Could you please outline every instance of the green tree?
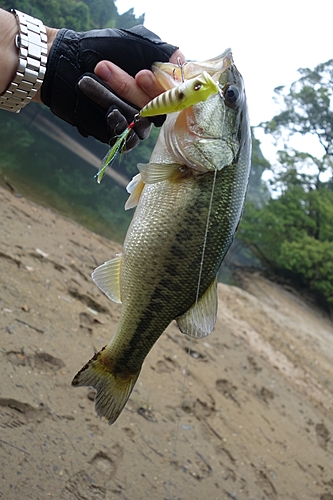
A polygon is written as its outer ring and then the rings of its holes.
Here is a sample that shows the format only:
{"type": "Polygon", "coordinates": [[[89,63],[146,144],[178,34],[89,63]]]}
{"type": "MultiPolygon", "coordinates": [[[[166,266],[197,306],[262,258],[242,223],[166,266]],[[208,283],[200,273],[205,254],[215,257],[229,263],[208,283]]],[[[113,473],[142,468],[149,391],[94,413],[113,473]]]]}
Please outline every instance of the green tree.
{"type": "Polygon", "coordinates": [[[251,171],[249,181],[249,187],[247,195],[247,202],[252,203],[259,207],[262,207],[264,202],[269,199],[269,191],[266,184],[262,179],[262,175],[265,170],[270,168],[270,164],[265,158],[262,153],[259,140],[254,137],[253,130],[251,130],[252,136],[252,148],[251,167],[251,171]]]}
{"type": "Polygon", "coordinates": [[[323,304],[333,308],[333,218],[333,113],[330,108],[330,102],[333,96],[333,59],[317,66],[314,70],[306,69],[299,70],[301,77],[287,89],[280,87],[275,90],[282,105],[282,111],[271,120],[261,125],[267,133],[271,134],[277,141],[283,139],[284,147],[278,153],[278,168],[271,168],[272,173],[271,186],[272,196],[260,207],[253,199],[247,204],[239,235],[242,240],[246,242],[267,268],[280,276],[290,279],[292,283],[312,291],[323,304]],[[297,135],[306,136],[308,133],[317,140],[319,155],[315,156],[307,151],[297,151],[291,145],[291,138],[297,135]]]}
{"type": "Polygon", "coordinates": [[[310,134],[317,138],[319,144],[323,147],[325,154],[333,155],[333,112],[331,109],[330,104],[333,94],[333,59],[323,63],[319,64],[312,70],[308,68],[299,69],[300,79],[293,83],[288,90],[283,86],[277,87],[275,91],[277,95],[277,101],[282,102],[284,109],[271,120],[262,125],[266,132],[273,134],[273,136],[278,137],[285,133],[289,137],[295,134],[299,134],[303,135],[310,134]]]}
{"type": "Polygon", "coordinates": [[[140,24],[144,24],[145,15],[144,14],[136,18],[134,14],[134,9],[132,8],[127,11],[121,15],[118,16],[117,25],[118,28],[123,28],[128,29],[136,25],[140,24]]]}
{"type": "Polygon", "coordinates": [[[118,16],[118,12],[113,0],[83,0],[83,1],[89,9],[91,21],[91,28],[99,29],[104,27],[108,24],[111,19],[116,20],[118,16]]]}
{"type": "MultiPolygon", "coordinates": [[[[65,27],[77,31],[85,31],[91,29],[98,29],[107,27],[116,28],[130,28],[138,24],[144,24],[144,15],[135,18],[133,7],[120,16],[114,1],[115,0],[17,0],[15,3],[15,8],[40,19],[48,26],[59,28],[65,27]]],[[[8,0],[2,0],[1,8],[9,10],[13,6],[12,2],[8,0]]]]}
{"type": "MultiPolygon", "coordinates": [[[[40,19],[48,26],[60,28],[64,27],[78,31],[82,31],[90,29],[91,25],[89,8],[83,1],[79,0],[17,0],[15,3],[15,8],[40,19]]],[[[2,3],[2,8],[9,9],[13,6],[12,2],[5,0],[2,3]]]]}

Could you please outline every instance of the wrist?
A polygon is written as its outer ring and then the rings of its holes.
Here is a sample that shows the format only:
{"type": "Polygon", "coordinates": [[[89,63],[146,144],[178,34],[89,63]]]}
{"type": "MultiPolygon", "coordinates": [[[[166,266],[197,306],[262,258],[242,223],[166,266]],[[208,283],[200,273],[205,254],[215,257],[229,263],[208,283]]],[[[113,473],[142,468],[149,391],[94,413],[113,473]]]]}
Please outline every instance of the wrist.
{"type": "Polygon", "coordinates": [[[41,101],[37,93],[43,82],[46,70],[47,55],[48,49],[50,49],[57,32],[58,31],[48,27],[48,34],[45,27],[41,21],[31,16],[16,10],[11,9],[11,13],[0,10],[0,43],[1,69],[5,70],[1,72],[0,87],[0,108],[17,113],[32,100],[41,101]]]}
{"type": "MultiPolygon", "coordinates": [[[[50,28],[46,26],[45,29],[46,29],[47,41],[47,55],[49,55],[52,45],[58,33],[59,29],[51,28],[50,28]]],[[[40,87],[37,92],[35,96],[33,97],[32,101],[42,103],[41,94],[41,87],[40,87]]]]}
{"type": "Polygon", "coordinates": [[[15,37],[19,32],[19,28],[15,17],[9,12],[0,9],[0,21],[1,25],[0,36],[0,65],[1,69],[0,76],[0,94],[5,91],[13,79],[15,75],[18,64],[19,51],[15,44],[15,37]]]}

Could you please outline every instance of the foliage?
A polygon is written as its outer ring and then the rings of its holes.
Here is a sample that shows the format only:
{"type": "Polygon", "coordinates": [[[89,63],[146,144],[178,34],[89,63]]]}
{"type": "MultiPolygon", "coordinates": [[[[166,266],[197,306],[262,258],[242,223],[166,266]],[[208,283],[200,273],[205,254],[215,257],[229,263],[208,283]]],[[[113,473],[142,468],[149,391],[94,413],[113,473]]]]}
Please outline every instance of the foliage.
{"type": "MultiPolygon", "coordinates": [[[[40,19],[48,26],[60,28],[64,27],[78,31],[88,30],[91,25],[89,8],[83,1],[79,0],[17,0],[15,3],[15,8],[40,19]]],[[[4,9],[9,9],[13,6],[12,2],[5,0],[1,3],[4,9]]]]}
{"type": "Polygon", "coordinates": [[[121,15],[119,15],[117,23],[117,27],[121,28],[120,27],[128,29],[136,25],[140,24],[144,24],[145,15],[144,14],[141,16],[137,18],[135,18],[134,11],[133,7],[126,12],[121,15]]]}
{"type": "Polygon", "coordinates": [[[284,139],[284,149],[278,152],[278,168],[272,168],[271,190],[273,195],[260,206],[252,200],[247,204],[239,236],[261,260],[268,269],[279,275],[289,279],[295,284],[312,291],[323,304],[331,307],[333,303],[333,184],[332,180],[333,168],[333,113],[330,107],[330,102],[333,97],[333,59],[317,66],[314,70],[300,69],[301,78],[292,84],[287,92],[283,87],[278,88],[277,92],[285,108],[270,121],[261,125],[265,131],[277,139],[284,139]],[[317,157],[306,151],[295,150],[290,145],[290,138],[298,134],[310,134],[317,139],[318,151],[322,150],[322,155],[317,157]]]}
{"type": "Polygon", "coordinates": [[[123,28],[128,29],[136,25],[144,23],[144,14],[138,18],[135,17],[133,7],[121,15],[119,14],[116,6],[114,0],[82,0],[89,9],[91,22],[90,29],[109,28],[123,28]]]}
{"type": "Polygon", "coordinates": [[[90,13],[91,28],[98,29],[105,27],[109,21],[117,16],[117,9],[115,5],[113,0],[82,0],[88,8],[90,13]]]}
{"type": "Polygon", "coordinates": [[[278,97],[278,101],[283,103],[284,109],[270,121],[263,124],[265,131],[270,133],[279,138],[284,131],[288,137],[295,134],[299,134],[303,135],[310,134],[316,138],[323,148],[324,154],[333,155],[333,112],[330,106],[330,102],[333,95],[333,59],[315,66],[315,70],[311,70],[307,68],[299,69],[300,79],[293,83],[287,91],[283,86],[276,88],[275,91],[278,97]]]}
{"type": "Polygon", "coordinates": [[[249,181],[249,187],[247,197],[247,202],[252,203],[259,207],[262,207],[263,202],[268,200],[269,196],[269,192],[266,183],[262,181],[262,174],[266,169],[270,168],[270,164],[264,157],[260,148],[260,143],[255,137],[252,130],[252,147],[251,170],[249,181]]]}
{"type": "Polygon", "coordinates": [[[298,278],[300,285],[304,285],[325,298],[329,305],[333,307],[333,241],[320,241],[308,235],[304,236],[294,241],[284,241],[281,247],[279,258],[279,262],[280,266],[292,272],[294,279],[298,278]]]}
{"type": "Polygon", "coordinates": [[[247,205],[241,228],[242,239],[254,247],[266,264],[277,270],[281,263],[279,257],[283,241],[296,241],[307,235],[319,241],[333,241],[333,229],[331,224],[333,213],[333,192],[325,186],[318,190],[306,191],[300,182],[291,183],[291,175],[288,180],[289,184],[283,193],[277,198],[270,198],[261,210],[252,204],[247,205]]]}
{"type": "MultiPolygon", "coordinates": [[[[144,23],[144,14],[138,18],[135,17],[133,8],[119,16],[114,0],[16,0],[15,4],[15,8],[19,10],[42,20],[46,25],[51,27],[72,29],[76,31],[85,31],[91,29],[97,29],[106,27],[117,28],[130,28],[135,25],[144,23]]],[[[1,7],[7,10],[13,7],[13,3],[8,0],[3,0],[1,7]]]]}

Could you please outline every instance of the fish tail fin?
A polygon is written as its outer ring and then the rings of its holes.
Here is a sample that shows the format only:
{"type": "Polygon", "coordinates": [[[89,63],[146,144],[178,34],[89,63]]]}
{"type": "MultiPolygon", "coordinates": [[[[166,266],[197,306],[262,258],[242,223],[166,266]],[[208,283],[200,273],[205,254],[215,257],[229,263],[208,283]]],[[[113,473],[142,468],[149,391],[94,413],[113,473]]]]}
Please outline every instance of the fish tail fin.
{"type": "Polygon", "coordinates": [[[136,373],[115,373],[112,360],[106,345],[101,351],[97,352],[89,362],[77,373],[72,382],[72,386],[90,386],[96,389],[95,406],[96,412],[101,419],[110,425],[115,422],[122,411],[132,391],[141,370],[136,373]]]}

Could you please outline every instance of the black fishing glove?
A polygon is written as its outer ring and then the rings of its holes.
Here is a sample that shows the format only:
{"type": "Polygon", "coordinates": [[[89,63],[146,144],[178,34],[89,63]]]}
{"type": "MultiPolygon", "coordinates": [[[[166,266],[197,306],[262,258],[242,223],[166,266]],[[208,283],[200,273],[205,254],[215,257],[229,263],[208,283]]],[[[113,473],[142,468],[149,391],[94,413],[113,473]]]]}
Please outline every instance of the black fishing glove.
{"type": "MultiPolygon", "coordinates": [[[[91,73],[86,73],[80,79],[78,83],[79,92],[77,98],[76,119],[78,123],[86,123],[89,116],[89,130],[93,130],[94,134],[85,133],[80,127],[79,130],[84,136],[92,135],[101,140],[106,136],[104,142],[109,142],[112,137],[119,136],[128,126],[133,120],[134,116],[138,114],[138,109],[131,106],[122,100],[113,93],[106,84],[95,75],[91,73]]],[[[137,117],[135,120],[135,126],[130,132],[127,138],[125,147],[121,151],[129,151],[138,145],[139,141],[148,137],[151,127],[150,121],[146,118],[137,117]]]]}
{"type": "MultiPolygon", "coordinates": [[[[95,30],[79,33],[65,29],[61,29],[54,41],[47,62],[47,68],[41,91],[42,100],[51,110],[55,114],[76,127],[83,136],[93,136],[102,142],[109,143],[114,136],[122,132],[132,120],[137,110],[107,90],[107,86],[93,74],[94,68],[98,62],[105,59],[112,62],[134,77],[141,69],[150,69],[155,61],[167,62],[172,54],[178,47],[165,43],[153,33],[140,25],[128,30],[112,29],[95,30]]],[[[144,139],[149,133],[149,125],[147,120],[136,123],[135,132],[129,136],[129,144],[125,149],[132,149],[134,143],[138,143],[139,139],[144,139]]],[[[159,125],[163,124],[163,119],[153,122],[159,125]]]]}

